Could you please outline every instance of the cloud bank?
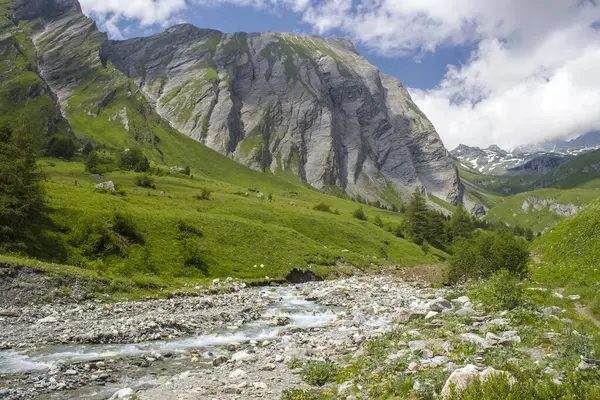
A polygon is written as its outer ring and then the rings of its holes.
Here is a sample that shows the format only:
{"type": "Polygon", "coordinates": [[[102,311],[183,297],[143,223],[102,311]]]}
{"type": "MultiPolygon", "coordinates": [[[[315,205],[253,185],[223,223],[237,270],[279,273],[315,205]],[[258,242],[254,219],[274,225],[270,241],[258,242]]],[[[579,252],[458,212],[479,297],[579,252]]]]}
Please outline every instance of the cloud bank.
{"type": "Polygon", "coordinates": [[[431,119],[448,147],[453,147],[461,143],[484,146],[494,143],[507,147],[559,137],[572,137],[593,130],[600,129],[600,8],[591,0],[501,0],[497,1],[465,0],[375,0],[256,0],[117,0],[81,0],[84,11],[96,17],[114,38],[121,36],[116,24],[123,19],[137,20],[142,25],[160,24],[167,25],[189,7],[233,5],[259,8],[268,11],[286,9],[298,13],[300,19],[319,34],[342,33],[378,54],[393,57],[436,51],[439,46],[470,45],[476,48],[464,65],[450,65],[444,79],[434,88],[409,89],[415,101],[431,119]]]}

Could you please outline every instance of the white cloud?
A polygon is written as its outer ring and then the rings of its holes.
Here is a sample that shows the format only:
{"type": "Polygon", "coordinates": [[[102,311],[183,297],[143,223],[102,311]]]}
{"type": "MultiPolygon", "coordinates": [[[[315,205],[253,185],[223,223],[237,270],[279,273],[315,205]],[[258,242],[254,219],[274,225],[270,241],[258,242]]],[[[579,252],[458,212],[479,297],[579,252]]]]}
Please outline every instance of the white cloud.
{"type": "Polygon", "coordinates": [[[463,142],[484,146],[493,143],[508,147],[527,142],[562,136],[574,136],[600,127],[600,31],[597,27],[600,20],[600,9],[590,0],[500,0],[496,1],[462,0],[190,0],[95,0],[81,0],[85,11],[104,17],[104,24],[114,37],[120,35],[116,23],[121,19],[138,19],[142,25],[165,24],[192,4],[217,6],[225,4],[252,7],[272,11],[285,8],[295,12],[318,33],[327,34],[341,32],[377,53],[390,56],[436,51],[436,47],[469,44],[477,49],[463,66],[449,66],[447,74],[436,88],[427,90],[411,89],[414,99],[436,126],[449,148],[463,142]]]}
{"type": "Polygon", "coordinates": [[[110,16],[114,22],[120,19],[132,19],[139,20],[141,25],[163,24],[177,14],[186,8],[186,0],[86,0],[80,0],[81,6],[86,14],[93,14],[102,17],[110,16]]]}

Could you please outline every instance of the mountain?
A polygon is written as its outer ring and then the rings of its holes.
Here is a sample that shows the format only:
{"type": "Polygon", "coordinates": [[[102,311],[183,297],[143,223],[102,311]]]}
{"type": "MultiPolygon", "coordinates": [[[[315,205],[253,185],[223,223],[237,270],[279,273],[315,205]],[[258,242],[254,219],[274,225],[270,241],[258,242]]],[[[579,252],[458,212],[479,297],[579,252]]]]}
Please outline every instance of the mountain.
{"type": "Polygon", "coordinates": [[[530,160],[530,157],[519,154],[510,153],[494,145],[484,149],[477,147],[472,147],[462,144],[450,152],[451,155],[466,167],[484,175],[501,175],[506,174],[508,170],[518,167],[530,160]]]}
{"type": "Polygon", "coordinates": [[[228,34],[187,25],[174,26],[155,36],[121,41],[109,41],[82,12],[76,0],[39,0],[35,2],[18,0],[14,6],[13,21],[44,19],[44,24],[31,25],[33,41],[39,62],[39,73],[59,103],[61,112],[78,138],[117,148],[124,146],[128,137],[160,152],[160,137],[154,134],[158,115],[171,127],[244,165],[260,171],[290,173],[318,189],[334,193],[342,192],[372,200],[395,194],[404,197],[419,184],[431,194],[454,205],[462,200],[462,188],[458,174],[434,127],[412,101],[399,80],[381,73],[361,56],[348,40],[278,33],[242,33],[228,34]]]}
{"type": "Polygon", "coordinates": [[[551,152],[575,155],[594,150],[600,148],[600,131],[592,131],[570,140],[565,140],[559,139],[546,141],[541,143],[524,145],[513,149],[513,152],[521,154],[522,153],[528,153],[551,152]]]}

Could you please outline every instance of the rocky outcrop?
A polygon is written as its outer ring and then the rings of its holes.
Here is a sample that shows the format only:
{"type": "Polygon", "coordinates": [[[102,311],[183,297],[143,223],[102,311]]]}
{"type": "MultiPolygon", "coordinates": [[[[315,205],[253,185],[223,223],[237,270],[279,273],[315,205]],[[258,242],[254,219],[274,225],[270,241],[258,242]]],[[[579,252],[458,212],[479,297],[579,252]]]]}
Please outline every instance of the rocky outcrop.
{"type": "Polygon", "coordinates": [[[536,211],[542,211],[546,209],[549,211],[562,217],[567,217],[571,216],[575,214],[579,211],[579,207],[573,204],[563,204],[559,203],[554,199],[542,199],[538,197],[534,196],[528,196],[523,202],[521,207],[521,211],[525,213],[536,211]]]}
{"type": "MultiPolygon", "coordinates": [[[[292,173],[319,190],[345,193],[371,200],[381,199],[390,193],[404,198],[417,186],[454,205],[462,200],[463,190],[457,171],[432,124],[413,102],[409,94],[397,79],[381,73],[357,52],[349,40],[280,33],[242,33],[228,34],[187,25],[178,25],[152,37],[109,42],[104,34],[99,32],[94,22],[83,15],[76,0],[37,0],[33,2],[18,1],[14,13],[17,19],[43,18],[46,24],[34,36],[41,75],[58,98],[64,115],[68,118],[83,108],[87,117],[95,119],[107,104],[144,94],[150,105],[136,99],[141,105],[125,111],[124,119],[121,110],[110,110],[113,121],[128,121],[127,128],[134,137],[141,136],[132,125],[133,120],[148,121],[147,114],[154,110],[179,131],[249,167],[264,171],[292,173]]],[[[148,142],[154,142],[152,136],[143,132],[148,142]]]]}

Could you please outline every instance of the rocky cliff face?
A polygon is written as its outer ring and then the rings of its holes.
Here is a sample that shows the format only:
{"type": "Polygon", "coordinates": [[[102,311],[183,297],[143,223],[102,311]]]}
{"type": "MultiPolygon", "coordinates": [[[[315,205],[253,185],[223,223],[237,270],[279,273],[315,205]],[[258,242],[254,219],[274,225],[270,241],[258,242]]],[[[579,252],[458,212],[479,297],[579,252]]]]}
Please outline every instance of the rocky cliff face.
{"type": "MultiPolygon", "coordinates": [[[[456,170],[434,127],[412,101],[408,93],[397,79],[383,74],[359,55],[348,40],[277,33],[225,34],[188,25],[176,26],[152,37],[116,42],[99,33],[94,22],[83,15],[76,0],[16,0],[14,16],[18,19],[45,19],[45,27],[34,36],[41,74],[57,97],[65,117],[80,120],[82,108],[87,118],[97,118],[104,107],[121,99],[143,96],[143,122],[153,110],[181,132],[251,168],[292,173],[320,190],[338,191],[373,199],[405,194],[419,184],[432,194],[454,204],[462,200],[462,187],[456,170]]],[[[132,129],[133,112],[140,114],[140,107],[125,107],[110,118],[122,121],[128,132],[132,129]]]]}

